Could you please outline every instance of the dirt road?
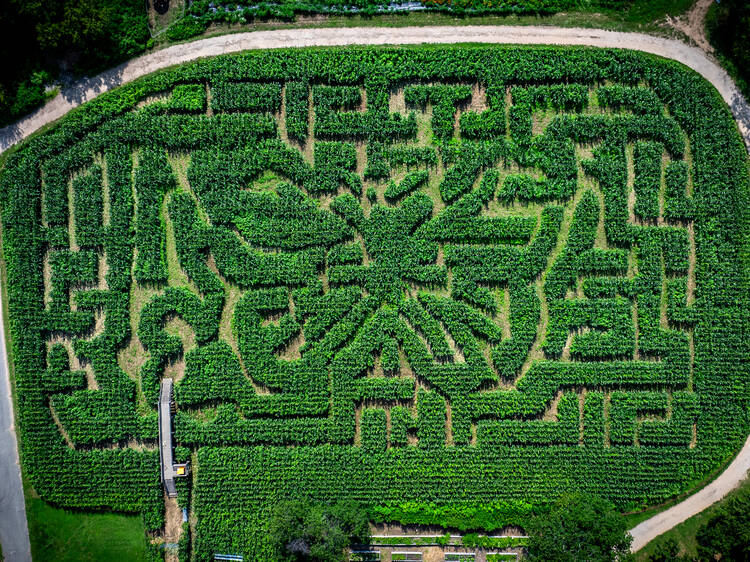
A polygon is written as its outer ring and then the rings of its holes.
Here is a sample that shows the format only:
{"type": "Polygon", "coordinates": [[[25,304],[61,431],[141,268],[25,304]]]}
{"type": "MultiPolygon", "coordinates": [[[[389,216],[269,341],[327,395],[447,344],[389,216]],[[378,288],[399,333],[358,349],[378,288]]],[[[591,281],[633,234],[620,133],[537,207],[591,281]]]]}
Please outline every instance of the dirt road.
{"type": "Polygon", "coordinates": [[[428,27],[290,29],[240,33],[208,38],[173,46],[141,56],[90,79],[86,79],[66,90],[35,112],[16,124],[0,130],[0,152],[18,142],[41,127],[58,119],[74,107],[106,91],[154,71],[200,58],[252,49],[267,49],[289,47],[402,44],[441,43],[466,43],[583,45],[608,48],[634,49],[674,59],[692,68],[711,82],[715,86],[732,110],[746,144],[750,150],[750,107],[725,71],[698,48],[689,46],[679,41],[642,34],[590,29],[529,26],[426,26],[428,27]]]}
{"type": "MultiPolygon", "coordinates": [[[[255,49],[292,47],[440,43],[534,44],[581,45],[608,48],[636,49],[676,60],[692,68],[712,83],[732,110],[746,145],[750,150],[750,108],[726,72],[699,49],[674,40],[640,34],[590,29],[513,26],[445,26],[393,28],[335,28],[262,31],[219,36],[173,46],[139,57],[67,89],[40,109],[14,125],[0,129],[0,153],[42,127],[57,120],[73,108],[111,89],[158,70],[204,57],[255,49]]],[[[4,487],[0,489],[0,537],[7,560],[30,560],[15,436],[13,431],[8,376],[3,357],[0,378],[0,481],[4,487]]],[[[665,512],[642,523],[633,529],[635,551],[652,538],[715,502],[737,485],[750,465],[750,438],[739,456],[719,478],[706,488],[665,512]]]]}
{"type": "Polygon", "coordinates": [[[705,29],[705,17],[711,5],[715,0],[697,0],[690,10],[683,15],[675,17],[667,16],[667,21],[668,25],[682,32],[698,45],[704,51],[708,53],[713,53],[714,49],[710,44],[706,36],[705,29]]]}
{"type": "Polygon", "coordinates": [[[631,549],[635,552],[644,546],[653,539],[700,512],[721,499],[737,487],[748,475],[750,468],[750,436],[741,450],[734,460],[721,475],[704,488],[669,509],[642,522],[629,531],[634,538],[631,549]]]}

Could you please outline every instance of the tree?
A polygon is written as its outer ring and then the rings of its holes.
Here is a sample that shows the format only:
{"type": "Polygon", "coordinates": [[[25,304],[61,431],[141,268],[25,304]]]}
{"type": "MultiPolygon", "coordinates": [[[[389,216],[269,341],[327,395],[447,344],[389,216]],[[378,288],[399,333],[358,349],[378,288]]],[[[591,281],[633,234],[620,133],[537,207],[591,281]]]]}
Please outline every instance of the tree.
{"type": "Polygon", "coordinates": [[[669,537],[658,543],[653,553],[649,558],[649,562],[668,562],[681,559],[679,552],[680,548],[678,543],[673,537],[669,537]]]}
{"type": "Polygon", "coordinates": [[[331,505],[316,503],[306,500],[297,500],[277,504],[269,521],[267,530],[276,555],[275,559],[281,562],[291,562],[303,560],[326,562],[340,561],[345,559],[344,550],[353,544],[368,544],[370,535],[367,516],[357,503],[344,501],[331,505]]]}
{"type": "Polygon", "coordinates": [[[706,26],[709,38],[713,46],[723,55],[729,58],[734,65],[739,76],[746,82],[745,87],[750,87],[750,34],[750,4],[745,0],[722,0],[713,5],[706,18],[706,26]]]}
{"type": "Polygon", "coordinates": [[[610,503],[600,498],[577,494],[564,496],[556,502],[549,513],[537,515],[529,524],[529,543],[528,548],[529,558],[534,561],[555,562],[574,562],[623,561],[631,559],[630,548],[632,537],[628,534],[625,520],[610,503]]]}
{"type": "Polygon", "coordinates": [[[0,76],[0,125],[31,110],[45,101],[45,83],[63,74],[63,79],[69,73],[92,73],[112,64],[139,54],[146,48],[149,39],[148,16],[144,0],[5,0],[0,3],[0,56],[3,61],[3,70],[0,76]]]}
{"type": "Polygon", "coordinates": [[[728,497],[718,510],[696,533],[699,556],[713,561],[719,555],[721,560],[734,561],[745,561],[750,560],[750,488],[746,488],[728,497]]]}

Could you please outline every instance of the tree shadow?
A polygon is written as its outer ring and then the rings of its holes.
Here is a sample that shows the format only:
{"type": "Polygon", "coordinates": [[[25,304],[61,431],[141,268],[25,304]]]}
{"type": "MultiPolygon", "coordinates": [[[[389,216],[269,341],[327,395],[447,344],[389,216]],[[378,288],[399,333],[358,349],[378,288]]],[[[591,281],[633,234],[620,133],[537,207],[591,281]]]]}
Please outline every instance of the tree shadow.
{"type": "Polygon", "coordinates": [[[747,148],[750,150],[750,105],[739,92],[735,91],[732,98],[730,105],[735,120],[742,126],[740,131],[747,148]]]}
{"type": "MultiPolygon", "coordinates": [[[[61,99],[70,104],[76,106],[88,101],[101,94],[121,85],[124,69],[127,63],[123,63],[91,78],[85,77],[79,80],[72,85],[61,90],[60,94],[18,121],[0,129],[0,153],[16,144],[37,130],[24,132],[22,124],[32,122],[61,99]]],[[[42,126],[49,124],[43,123],[42,126]]]]}

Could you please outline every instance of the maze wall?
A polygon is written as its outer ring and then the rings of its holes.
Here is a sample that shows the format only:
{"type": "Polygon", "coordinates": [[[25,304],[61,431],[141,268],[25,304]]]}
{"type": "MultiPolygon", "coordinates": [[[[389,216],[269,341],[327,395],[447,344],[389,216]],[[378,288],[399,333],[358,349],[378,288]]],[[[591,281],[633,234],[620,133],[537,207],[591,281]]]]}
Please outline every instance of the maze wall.
{"type": "Polygon", "coordinates": [[[482,511],[494,524],[522,523],[532,506],[549,502],[565,490],[584,489],[630,509],[662,500],[695,484],[734,452],[748,432],[747,265],[747,157],[727,109],[706,82],[676,64],[634,53],[575,49],[435,48],[257,53],[202,61],[140,81],[89,104],[9,158],[2,175],[4,244],[24,468],[42,497],[59,504],[143,512],[149,530],[164,524],[158,473],[156,406],[160,378],[175,378],[177,455],[195,465],[193,485],[182,482],[180,501],[197,517],[195,547],[200,559],[216,551],[244,552],[263,559],[262,520],[267,506],[282,497],[355,498],[386,519],[438,524],[482,511]]]}

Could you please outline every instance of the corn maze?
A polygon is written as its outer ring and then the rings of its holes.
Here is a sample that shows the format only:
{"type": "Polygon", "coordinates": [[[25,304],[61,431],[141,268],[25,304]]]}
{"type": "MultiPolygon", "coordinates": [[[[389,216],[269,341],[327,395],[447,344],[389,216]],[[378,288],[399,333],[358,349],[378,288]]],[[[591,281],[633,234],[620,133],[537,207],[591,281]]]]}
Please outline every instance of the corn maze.
{"type": "Polygon", "coordinates": [[[37,494],[56,505],[142,513],[149,532],[164,526],[164,501],[159,479],[156,408],[161,377],[175,379],[177,458],[192,463],[193,476],[178,483],[180,507],[188,508],[192,522],[183,539],[198,560],[210,560],[215,552],[244,553],[246,561],[269,559],[263,524],[272,503],[304,494],[317,500],[356,499],[368,507],[374,520],[491,529],[523,524],[531,511],[567,490],[583,490],[609,499],[624,511],[658,503],[697,484],[736,451],[748,433],[748,173],[746,153],[730,113],[713,87],[683,66],[639,53],[576,48],[443,47],[258,52],[203,60],[150,76],[88,103],[8,157],[2,172],[3,247],[23,468],[37,494]]]}

